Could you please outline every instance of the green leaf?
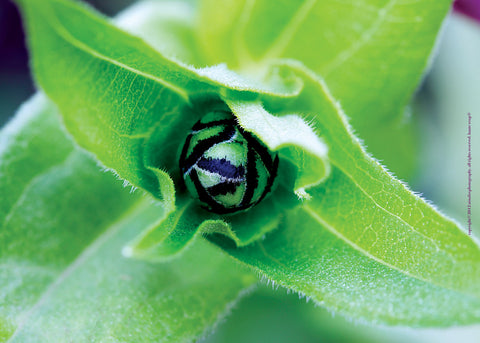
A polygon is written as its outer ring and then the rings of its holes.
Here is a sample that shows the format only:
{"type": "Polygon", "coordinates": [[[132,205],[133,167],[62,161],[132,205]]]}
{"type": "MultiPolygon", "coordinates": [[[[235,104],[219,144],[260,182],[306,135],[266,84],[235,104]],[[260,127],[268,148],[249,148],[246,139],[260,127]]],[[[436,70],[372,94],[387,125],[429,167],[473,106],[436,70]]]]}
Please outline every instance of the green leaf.
{"type": "Polygon", "coordinates": [[[239,269],[216,249],[200,241],[175,262],[157,265],[123,259],[120,254],[122,245],[163,215],[163,209],[149,200],[129,192],[109,173],[102,172],[95,161],[71,142],[60,127],[56,109],[39,94],[23,107],[14,120],[0,132],[0,265],[0,341],[67,341],[73,337],[82,341],[112,341],[137,342],[141,340],[182,341],[195,339],[218,321],[222,314],[254,280],[253,276],[239,269]]]}
{"type": "Polygon", "coordinates": [[[287,84],[278,82],[267,84],[251,82],[228,70],[222,65],[201,69],[194,69],[166,58],[139,39],[120,30],[82,6],[63,0],[53,0],[45,1],[25,0],[20,2],[30,36],[30,46],[33,53],[33,64],[36,78],[49,97],[56,103],[64,117],[65,125],[78,144],[93,153],[108,168],[112,169],[131,184],[149,191],[157,198],[172,201],[173,197],[173,186],[165,171],[178,183],[178,150],[181,146],[185,135],[204,112],[203,106],[222,93],[237,98],[274,97],[288,97],[299,93],[298,79],[291,79],[287,84]]]}
{"type": "Polygon", "coordinates": [[[286,220],[279,229],[271,233],[265,240],[240,249],[225,248],[232,256],[249,265],[269,282],[291,289],[314,301],[318,305],[350,318],[371,323],[418,327],[425,326],[448,326],[458,324],[478,323],[480,319],[480,302],[478,297],[469,296],[457,291],[444,288],[408,275],[368,256],[350,245],[334,230],[321,224],[301,208],[288,215],[286,220]]]}
{"type": "Polygon", "coordinates": [[[198,45],[194,32],[196,19],[195,17],[196,13],[193,4],[186,1],[142,1],[133,4],[126,10],[115,17],[115,24],[121,28],[143,39],[151,46],[168,58],[177,60],[187,64],[199,67],[204,65],[204,60],[203,53],[198,45]]]}
{"type": "Polygon", "coordinates": [[[140,210],[135,210],[107,229],[104,234],[84,251],[71,266],[62,273],[56,281],[41,297],[26,318],[22,320],[19,329],[12,338],[13,342],[26,342],[32,337],[43,337],[49,341],[65,341],[73,335],[84,340],[139,342],[139,340],[168,342],[190,341],[201,335],[221,317],[222,312],[231,307],[236,298],[255,280],[253,276],[241,272],[231,261],[220,255],[216,249],[204,242],[199,242],[175,262],[157,265],[131,260],[121,259],[119,252],[123,244],[152,220],[158,216],[158,207],[152,206],[148,207],[140,206],[140,210]]]}
{"type": "Polygon", "coordinates": [[[385,1],[367,0],[359,2],[331,1],[307,1],[229,0],[220,2],[213,0],[202,0],[200,4],[200,18],[197,30],[209,63],[227,62],[231,68],[258,74],[270,60],[278,58],[289,58],[301,61],[318,74],[323,77],[352,120],[352,124],[371,152],[376,156],[387,161],[387,165],[402,176],[411,174],[415,149],[414,132],[404,114],[404,110],[417,86],[426,67],[441,25],[451,5],[452,0],[402,1],[385,1]],[[387,137],[391,144],[384,144],[387,137]]]}
{"type": "Polygon", "coordinates": [[[176,208],[167,214],[165,218],[161,218],[158,222],[152,225],[149,229],[145,230],[122,250],[124,256],[151,261],[162,262],[171,258],[183,251],[193,243],[197,235],[198,230],[204,219],[204,214],[193,201],[193,199],[177,199],[176,208]]]}
{"type": "MultiPolygon", "coordinates": [[[[141,205],[110,234],[122,236],[122,241],[133,239],[137,233],[123,230],[123,222],[150,228],[133,241],[129,252],[142,258],[163,260],[167,254],[183,252],[180,259],[160,265],[175,272],[184,257],[196,251],[197,236],[202,233],[265,277],[309,296],[333,310],[367,321],[418,326],[478,322],[479,316],[480,251],[478,245],[451,221],[441,215],[388,174],[364,149],[353,135],[342,109],[319,76],[295,61],[272,62],[274,58],[297,57],[311,67],[311,60],[295,55],[264,55],[254,49],[284,50],[261,43],[265,32],[277,35],[279,25],[294,12],[293,28],[309,20],[313,8],[329,6],[309,1],[300,5],[292,1],[280,11],[282,18],[272,17],[258,34],[258,46],[251,48],[245,39],[251,23],[258,23],[253,15],[261,2],[249,1],[243,12],[243,2],[212,21],[212,27],[221,22],[219,50],[225,51],[226,60],[247,74],[258,73],[256,83],[229,70],[223,65],[197,69],[166,58],[140,40],[117,29],[89,11],[64,0],[22,0],[30,33],[37,79],[46,92],[60,107],[67,127],[79,145],[93,152],[104,165],[115,170],[123,178],[165,200],[164,223],[156,206],[141,205]],[[221,98],[229,102],[243,124],[271,147],[295,146],[282,151],[286,167],[280,172],[282,185],[292,186],[297,175],[296,189],[315,184],[327,174],[326,155],[314,146],[323,140],[327,145],[331,173],[324,182],[311,188],[312,199],[300,205],[288,198],[276,205],[278,192],[256,208],[244,214],[222,218],[195,216],[190,204],[178,196],[175,204],[171,176],[177,181],[177,153],[183,137],[211,102],[216,102],[221,98]],[[295,114],[308,119],[322,140],[295,141],[290,138],[280,143],[260,125],[250,125],[249,113],[241,109],[252,108],[277,127],[285,128],[285,116],[295,114]],[[228,37],[236,44],[230,51],[221,39],[228,37]],[[262,242],[261,236],[278,225],[280,230],[269,234],[262,242]],[[320,166],[318,175],[305,167],[320,166]],[[292,166],[293,159],[298,170],[292,173],[292,166]],[[262,65],[254,58],[258,52],[262,65]]],[[[377,135],[378,128],[391,128],[398,118],[389,116],[404,105],[418,78],[428,53],[410,49],[408,58],[392,51],[388,40],[372,33],[364,49],[360,45],[357,58],[344,62],[345,72],[337,73],[343,84],[334,90],[355,118],[362,118],[356,129],[369,119],[373,124],[365,132],[377,135]],[[379,67],[384,59],[391,68],[399,58],[399,70],[393,76],[401,78],[397,86],[379,67]],[[373,85],[373,96],[358,97],[358,90],[373,85]],[[348,101],[353,92],[359,101],[348,101]],[[351,61],[362,62],[362,69],[355,63],[348,67],[351,61]],[[385,113],[389,105],[393,110],[385,113]]],[[[386,23],[396,18],[389,11],[418,8],[417,2],[404,4],[391,1],[380,15],[379,28],[390,34],[396,34],[386,23]]],[[[445,6],[430,18],[431,4],[420,11],[432,24],[418,24],[419,32],[426,36],[423,46],[432,40],[445,6]]],[[[308,29],[305,38],[290,42],[315,46],[307,38],[321,36],[308,29]]],[[[186,277],[202,269],[191,264],[200,258],[193,256],[187,264],[186,277]]],[[[77,283],[67,275],[58,286],[62,291],[77,283]]],[[[32,313],[55,313],[49,307],[38,306],[32,313]]],[[[109,255],[110,246],[100,240],[98,249],[109,255]]],[[[354,39],[338,39],[340,51],[354,39]]],[[[290,51],[297,53],[312,52],[304,47],[290,51]]],[[[86,265],[98,257],[87,254],[86,265]]],[[[297,33],[287,26],[286,36],[297,33]]],[[[302,120],[300,127],[311,134],[302,120]]],[[[413,25],[404,25],[408,32],[413,25]]],[[[351,5],[332,3],[339,7],[351,5]]],[[[208,289],[217,290],[208,283],[208,289]]]]}
{"type": "MultiPolygon", "coordinates": [[[[30,44],[34,54],[33,62],[37,79],[42,86],[59,107],[64,117],[65,125],[79,145],[94,153],[106,167],[112,168],[123,178],[127,180],[133,185],[148,190],[157,197],[161,197],[158,186],[169,181],[164,179],[159,183],[155,175],[143,165],[143,144],[157,126],[169,121],[187,100],[185,92],[172,85],[170,80],[158,79],[152,75],[146,75],[138,71],[138,64],[144,65],[141,59],[132,60],[131,52],[139,49],[138,45],[143,46],[140,41],[129,36],[125,37],[126,43],[113,50],[109,45],[93,40],[91,45],[86,44],[87,37],[97,37],[94,33],[109,30],[116,34],[118,30],[95,17],[91,19],[89,25],[83,25],[82,21],[89,12],[66,3],[53,1],[47,2],[26,1],[21,3],[31,35],[30,44]],[[72,29],[64,27],[59,21],[57,11],[61,11],[61,17],[68,17],[72,29]],[[130,96],[124,98],[122,94],[130,96]]],[[[163,72],[175,70],[173,64],[166,67],[163,72]]],[[[163,63],[149,67],[162,69],[163,63]]],[[[146,51],[151,55],[158,56],[154,51],[146,51]]],[[[165,131],[165,137],[173,134],[165,131]]],[[[114,45],[115,39],[109,44],[114,45]]]]}
{"type": "MultiPolygon", "coordinates": [[[[324,82],[298,63],[290,63],[289,67],[297,71],[305,80],[304,91],[295,103],[266,103],[265,108],[272,113],[289,113],[294,108],[303,113],[312,113],[313,124],[330,148],[329,157],[332,164],[332,175],[323,183],[311,190],[312,199],[289,215],[280,231],[270,234],[267,239],[250,247],[235,249],[225,245],[227,251],[265,276],[279,284],[305,294],[324,306],[352,317],[375,322],[400,325],[423,326],[475,323],[480,321],[480,246],[451,220],[443,216],[425,201],[412,193],[406,186],[389,175],[381,165],[366,154],[359,142],[352,134],[345,116],[324,82]]],[[[216,243],[223,244],[222,239],[216,239],[216,243]]]]}
{"type": "Polygon", "coordinates": [[[202,235],[210,236],[219,234],[229,239],[233,246],[245,246],[263,237],[267,233],[277,228],[283,217],[284,212],[288,209],[299,205],[298,201],[291,191],[292,185],[281,184],[272,195],[250,210],[236,215],[225,217],[208,212],[199,207],[189,196],[178,197],[176,207],[170,211],[165,219],[161,219],[139,235],[123,249],[124,256],[156,262],[161,262],[176,257],[196,241],[197,236],[202,235]]]}
{"type": "Polygon", "coordinates": [[[227,103],[238,120],[240,126],[247,131],[251,132],[260,137],[270,150],[275,151],[279,151],[280,156],[285,159],[298,166],[297,176],[295,182],[294,191],[297,196],[304,198],[308,197],[305,191],[306,188],[310,188],[319,184],[328,177],[330,171],[330,167],[327,155],[328,149],[324,142],[320,140],[315,132],[299,116],[291,114],[280,117],[276,117],[267,112],[262,106],[261,102],[251,102],[234,100],[230,101],[226,100],[227,103]]]}
{"type": "Polygon", "coordinates": [[[225,100],[237,118],[240,126],[262,138],[270,150],[279,152],[283,160],[281,177],[284,181],[268,199],[247,212],[225,218],[213,215],[201,209],[188,197],[177,199],[177,208],[170,212],[166,220],[162,220],[140,235],[124,249],[124,255],[152,261],[161,261],[169,258],[185,249],[194,239],[199,234],[221,234],[233,240],[236,246],[246,246],[276,228],[283,216],[282,213],[289,207],[299,205],[289,193],[291,188],[295,189],[295,194],[300,198],[309,198],[304,188],[310,188],[317,185],[327,177],[330,170],[327,154],[327,147],[314,132],[300,117],[293,115],[278,117],[273,116],[263,109],[260,102],[249,102],[234,100],[225,100]],[[285,176],[289,166],[301,166],[291,173],[297,177],[285,176]],[[288,185],[288,179],[295,179],[295,186],[288,185]]]}
{"type": "MultiPolygon", "coordinates": [[[[121,31],[83,7],[61,0],[50,0],[42,3],[32,0],[21,1],[30,35],[35,73],[41,86],[59,107],[67,128],[79,145],[94,153],[101,162],[131,184],[148,191],[157,198],[163,200],[171,220],[164,223],[159,222],[143,234],[126,250],[128,255],[147,256],[145,249],[155,246],[162,259],[166,251],[174,252],[183,249],[179,240],[166,249],[163,239],[166,230],[183,238],[184,248],[195,235],[186,221],[180,221],[182,213],[175,213],[175,184],[178,188],[182,183],[178,165],[179,150],[183,145],[185,137],[195,122],[222,98],[229,99],[233,105],[244,99],[279,99],[290,98],[300,93],[301,81],[296,77],[280,77],[273,68],[261,84],[244,79],[221,65],[202,69],[195,69],[167,59],[140,40],[121,31]]],[[[263,127],[274,125],[289,135],[283,141],[273,142],[272,132],[261,130],[262,122],[254,123],[238,110],[239,122],[273,149],[281,149],[281,156],[297,165],[295,190],[298,195],[305,196],[304,188],[319,183],[329,172],[326,147],[300,118],[292,117],[274,120],[265,114],[263,127]],[[294,120],[295,128],[302,129],[302,135],[298,137],[288,125],[294,120]]],[[[212,219],[215,224],[203,226],[205,232],[223,232],[240,245],[248,244],[276,226],[282,209],[271,201],[264,206],[270,206],[271,219],[266,222],[260,220],[257,225],[246,225],[244,220],[232,218],[227,220],[205,214],[205,219],[212,219]]],[[[253,219],[259,215],[248,214],[253,219]]],[[[259,209],[259,213],[268,211],[259,209]]]]}

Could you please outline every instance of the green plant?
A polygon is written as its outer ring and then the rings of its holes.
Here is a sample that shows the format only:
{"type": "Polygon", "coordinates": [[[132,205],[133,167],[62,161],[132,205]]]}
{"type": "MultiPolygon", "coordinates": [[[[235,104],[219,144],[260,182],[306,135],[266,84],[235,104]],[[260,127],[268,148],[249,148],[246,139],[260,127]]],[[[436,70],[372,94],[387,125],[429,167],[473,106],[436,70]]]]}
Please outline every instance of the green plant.
{"type": "MultiPolygon", "coordinates": [[[[478,323],[480,316],[480,250],[478,244],[453,222],[407,188],[369,155],[352,131],[349,121],[373,153],[404,178],[411,172],[414,143],[410,126],[403,119],[403,111],[427,64],[439,27],[449,8],[450,1],[363,3],[274,1],[202,1],[193,13],[187,3],[168,4],[179,15],[147,28],[133,30],[159,49],[120,29],[85,6],[65,0],[18,0],[27,28],[35,78],[43,92],[28,102],[0,135],[0,191],[2,290],[0,338],[13,341],[66,341],[72,335],[82,341],[190,341],[206,332],[237,298],[257,282],[258,276],[306,296],[329,309],[355,319],[376,323],[417,327],[478,323]],[[180,151],[194,123],[218,106],[232,112],[243,131],[250,133],[280,157],[276,187],[271,195],[250,210],[226,216],[205,211],[193,200],[183,186],[179,165],[180,151]],[[138,191],[131,193],[120,185],[110,171],[138,191]]],[[[152,18],[166,9],[167,4],[149,3],[152,18]]]]}

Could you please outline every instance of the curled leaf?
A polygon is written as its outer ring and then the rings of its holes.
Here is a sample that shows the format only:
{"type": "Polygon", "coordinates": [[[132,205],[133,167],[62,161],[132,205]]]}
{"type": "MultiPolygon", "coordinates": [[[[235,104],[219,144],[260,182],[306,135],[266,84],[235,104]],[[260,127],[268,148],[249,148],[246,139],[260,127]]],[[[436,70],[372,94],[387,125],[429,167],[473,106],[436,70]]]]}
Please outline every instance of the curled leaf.
{"type": "Polygon", "coordinates": [[[301,198],[309,198],[304,189],[310,188],[319,184],[328,177],[330,170],[330,165],[328,159],[328,147],[317,135],[311,127],[300,116],[291,114],[278,117],[271,114],[265,110],[260,102],[250,102],[234,100],[226,101],[237,118],[240,126],[247,131],[254,133],[260,139],[273,151],[278,151],[281,157],[289,161],[297,167],[297,172],[294,189],[295,194],[301,198]]]}
{"type": "Polygon", "coordinates": [[[133,186],[146,190],[158,199],[172,198],[172,194],[162,194],[163,183],[171,183],[164,171],[175,181],[177,165],[177,150],[187,132],[202,112],[195,108],[197,103],[196,99],[222,93],[249,98],[256,98],[260,94],[266,97],[287,97],[298,93],[301,86],[294,78],[289,84],[275,83],[268,84],[251,82],[221,65],[202,69],[191,67],[167,58],[141,40],[117,28],[103,18],[82,5],[66,0],[49,0],[45,1],[19,0],[27,27],[36,80],[58,107],[68,130],[79,145],[94,154],[103,165],[116,173],[133,186]]]}
{"type": "Polygon", "coordinates": [[[277,190],[269,197],[248,211],[226,217],[213,214],[202,209],[188,196],[177,197],[177,205],[171,212],[144,231],[127,245],[123,250],[123,256],[159,262],[165,261],[178,256],[194,242],[199,235],[210,237],[217,237],[213,240],[219,240],[228,245],[239,247],[248,245],[263,238],[265,234],[277,228],[281,221],[286,210],[299,205],[298,201],[294,198],[290,188],[280,184],[277,190]]]}
{"type": "Polygon", "coordinates": [[[244,248],[235,249],[218,241],[231,255],[250,266],[262,275],[283,286],[304,294],[326,307],[352,317],[381,323],[418,326],[478,323],[480,316],[480,248],[477,240],[471,237],[454,221],[443,215],[390,174],[374,159],[367,154],[360,142],[353,134],[345,115],[324,81],[300,63],[284,60],[285,65],[295,71],[303,78],[305,86],[301,95],[294,103],[270,103],[265,106],[271,113],[288,113],[294,109],[310,114],[330,148],[329,155],[332,171],[328,179],[311,190],[312,199],[287,214],[284,224],[264,241],[258,241],[244,248]]]}

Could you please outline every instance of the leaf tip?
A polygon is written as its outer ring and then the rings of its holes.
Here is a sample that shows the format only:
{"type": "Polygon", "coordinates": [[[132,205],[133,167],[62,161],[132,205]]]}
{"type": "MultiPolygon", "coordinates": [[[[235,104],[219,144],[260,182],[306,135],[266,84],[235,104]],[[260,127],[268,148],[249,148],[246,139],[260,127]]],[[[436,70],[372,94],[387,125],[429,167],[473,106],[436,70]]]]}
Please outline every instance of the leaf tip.
{"type": "Polygon", "coordinates": [[[310,194],[307,193],[304,187],[297,189],[294,192],[297,197],[301,200],[310,200],[312,198],[310,194]]]}

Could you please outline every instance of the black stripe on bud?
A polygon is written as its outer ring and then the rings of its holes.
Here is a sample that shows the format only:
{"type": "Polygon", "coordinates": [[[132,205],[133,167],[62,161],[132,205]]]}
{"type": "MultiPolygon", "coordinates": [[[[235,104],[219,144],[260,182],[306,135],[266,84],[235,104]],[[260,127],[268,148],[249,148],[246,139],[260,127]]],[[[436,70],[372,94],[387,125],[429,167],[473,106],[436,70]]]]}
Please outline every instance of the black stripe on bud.
{"type": "Polygon", "coordinates": [[[238,126],[232,114],[222,111],[209,113],[194,125],[184,144],[179,161],[185,184],[190,193],[201,202],[203,207],[215,213],[226,214],[248,209],[262,200],[271,191],[277,172],[279,160],[277,155],[273,153],[252,134],[238,126]]]}

